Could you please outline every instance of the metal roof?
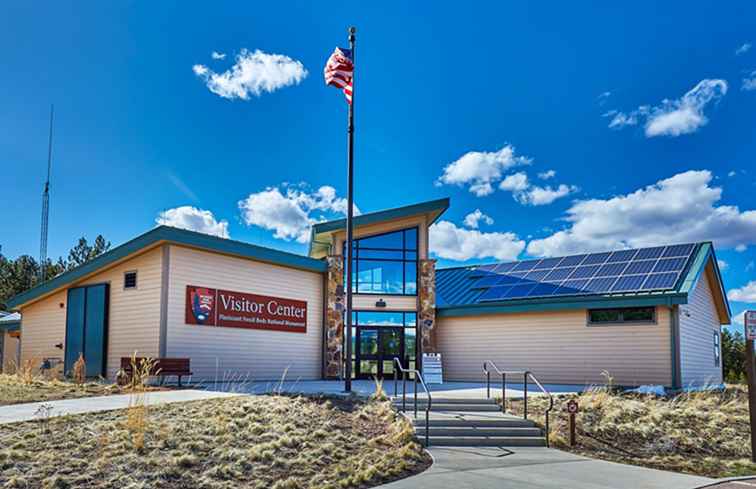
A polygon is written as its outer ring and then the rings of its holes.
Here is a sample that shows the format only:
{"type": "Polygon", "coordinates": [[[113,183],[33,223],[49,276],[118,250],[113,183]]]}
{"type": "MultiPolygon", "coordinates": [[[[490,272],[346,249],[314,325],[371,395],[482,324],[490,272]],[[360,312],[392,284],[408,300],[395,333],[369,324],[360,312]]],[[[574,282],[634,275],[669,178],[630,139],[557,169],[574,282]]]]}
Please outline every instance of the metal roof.
{"type": "Polygon", "coordinates": [[[71,285],[76,282],[136,253],[163,242],[167,242],[283,266],[321,273],[327,271],[327,264],[323,261],[300,255],[196,232],[165,226],[159,226],[107,252],[80,266],[62,274],[8,300],[6,305],[12,309],[47,295],[57,290],[71,285]]]}
{"type": "MultiPolygon", "coordinates": [[[[436,301],[439,316],[475,315],[508,312],[519,312],[610,307],[623,307],[684,304],[688,302],[688,293],[692,291],[706,265],[711,263],[719,286],[716,291],[725,305],[728,317],[723,318],[723,324],[728,324],[731,315],[715,256],[712,244],[708,242],[695,243],[695,247],[674,285],[663,290],[644,290],[639,288],[613,293],[581,293],[557,295],[542,295],[535,297],[517,297],[513,299],[487,300],[484,296],[487,289],[475,285],[500,264],[475,265],[436,270],[436,301]]],[[[532,260],[523,260],[512,266],[500,267],[507,269],[527,268],[527,265],[518,265],[532,260]]],[[[548,258],[552,263],[568,257],[548,258]]],[[[538,285],[540,281],[534,281],[534,286],[538,285]]]]}

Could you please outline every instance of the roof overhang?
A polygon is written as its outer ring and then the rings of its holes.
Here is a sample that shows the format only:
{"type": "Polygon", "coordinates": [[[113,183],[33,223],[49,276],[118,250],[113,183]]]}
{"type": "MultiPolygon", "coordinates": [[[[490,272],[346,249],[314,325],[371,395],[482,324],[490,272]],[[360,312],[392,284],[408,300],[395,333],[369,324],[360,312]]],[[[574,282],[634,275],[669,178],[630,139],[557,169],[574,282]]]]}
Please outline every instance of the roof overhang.
{"type": "Polygon", "coordinates": [[[159,226],[107,252],[76,268],[58,276],[10,299],[7,303],[9,309],[16,310],[74,284],[136,255],[143,253],[164,243],[176,244],[193,248],[292,268],[321,273],[326,272],[327,266],[325,262],[305,256],[195,232],[166,226],[159,226]]]}
{"type": "MultiPolygon", "coordinates": [[[[358,228],[382,222],[402,219],[425,214],[429,225],[436,221],[448,208],[450,202],[449,197],[420,203],[360,215],[353,218],[353,227],[358,228]]],[[[310,241],[309,256],[326,256],[329,252],[332,235],[345,229],[346,225],[346,219],[340,219],[319,223],[312,226],[310,241]]]]}

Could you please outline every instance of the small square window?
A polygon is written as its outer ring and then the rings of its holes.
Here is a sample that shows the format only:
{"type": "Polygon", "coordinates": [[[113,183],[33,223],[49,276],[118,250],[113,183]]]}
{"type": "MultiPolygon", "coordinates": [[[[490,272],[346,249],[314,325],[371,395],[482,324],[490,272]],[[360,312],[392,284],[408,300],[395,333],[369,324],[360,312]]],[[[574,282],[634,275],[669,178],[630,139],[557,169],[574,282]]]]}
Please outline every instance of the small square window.
{"type": "Polygon", "coordinates": [[[137,272],[135,271],[124,272],[124,289],[132,289],[137,287],[137,272]]]}

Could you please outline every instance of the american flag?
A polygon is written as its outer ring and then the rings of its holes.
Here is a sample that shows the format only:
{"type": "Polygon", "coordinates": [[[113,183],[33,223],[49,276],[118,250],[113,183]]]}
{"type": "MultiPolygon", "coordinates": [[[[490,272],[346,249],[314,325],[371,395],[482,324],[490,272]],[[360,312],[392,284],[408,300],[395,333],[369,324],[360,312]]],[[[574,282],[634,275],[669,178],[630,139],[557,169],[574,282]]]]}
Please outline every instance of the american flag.
{"type": "Polygon", "coordinates": [[[342,89],[346,98],[347,103],[351,104],[352,100],[352,84],[354,68],[351,49],[337,48],[329,58],[324,69],[324,76],[326,84],[342,89]]]}

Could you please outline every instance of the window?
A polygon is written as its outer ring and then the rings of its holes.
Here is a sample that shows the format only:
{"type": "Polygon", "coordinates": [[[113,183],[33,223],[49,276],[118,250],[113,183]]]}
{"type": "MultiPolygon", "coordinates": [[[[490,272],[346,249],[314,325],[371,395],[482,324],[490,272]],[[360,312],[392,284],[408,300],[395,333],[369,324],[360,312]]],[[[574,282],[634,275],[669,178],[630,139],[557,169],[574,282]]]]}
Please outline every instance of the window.
{"type": "Polygon", "coordinates": [[[124,289],[133,289],[137,287],[137,271],[129,271],[124,273],[124,289]]]}
{"type": "Polygon", "coordinates": [[[717,331],[713,333],[714,356],[714,366],[718,367],[720,364],[721,351],[720,344],[720,333],[717,331]]]}
{"type": "Polygon", "coordinates": [[[589,325],[594,324],[640,323],[651,323],[655,322],[655,309],[652,307],[643,307],[641,308],[622,308],[600,309],[592,309],[588,311],[588,321],[589,325]]]}
{"type": "MultiPolygon", "coordinates": [[[[417,227],[403,230],[354,240],[353,245],[353,284],[352,289],[354,293],[375,294],[417,295],[417,274],[418,232],[417,227]]],[[[344,257],[346,252],[344,247],[344,257]]]]}

